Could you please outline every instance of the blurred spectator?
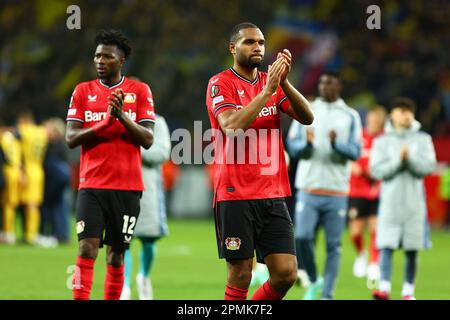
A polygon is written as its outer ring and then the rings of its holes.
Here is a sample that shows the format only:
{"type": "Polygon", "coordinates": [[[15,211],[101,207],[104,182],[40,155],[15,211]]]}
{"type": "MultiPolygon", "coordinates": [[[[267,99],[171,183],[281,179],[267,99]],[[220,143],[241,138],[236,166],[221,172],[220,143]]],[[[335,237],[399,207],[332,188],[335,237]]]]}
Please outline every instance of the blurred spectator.
{"type": "Polygon", "coordinates": [[[22,157],[20,143],[15,135],[13,134],[12,129],[7,129],[0,134],[0,150],[2,163],[0,169],[3,179],[1,194],[2,225],[0,241],[9,244],[14,244],[16,240],[15,227],[16,210],[19,204],[20,188],[22,173],[22,157]]]}
{"type": "Polygon", "coordinates": [[[376,241],[377,247],[380,251],[380,260],[381,278],[379,284],[379,290],[373,291],[373,297],[378,300],[389,300],[391,291],[392,255],[394,250],[399,249],[405,251],[405,269],[402,295],[404,300],[415,300],[415,285],[418,251],[428,247],[428,226],[426,222],[427,212],[423,178],[434,171],[436,164],[436,160],[434,148],[430,135],[420,131],[421,124],[415,120],[414,115],[416,108],[414,102],[408,98],[397,98],[392,105],[390,119],[385,128],[385,133],[375,140],[370,159],[370,171],[373,177],[382,181],[377,221],[377,230],[376,241]]]}
{"type": "Polygon", "coordinates": [[[48,246],[55,246],[59,242],[68,243],[70,238],[69,229],[70,207],[66,196],[69,191],[70,175],[70,168],[68,162],[68,148],[64,140],[65,130],[65,122],[59,118],[50,118],[43,123],[48,132],[49,142],[44,163],[45,179],[45,190],[44,201],[42,208],[41,234],[44,236],[42,240],[48,246]]]}
{"type": "Polygon", "coordinates": [[[20,202],[23,204],[25,213],[25,228],[24,239],[27,244],[39,244],[38,234],[40,225],[41,214],[40,209],[44,196],[44,188],[45,180],[43,164],[48,141],[47,133],[44,127],[35,123],[33,115],[28,111],[22,111],[17,118],[17,123],[18,137],[20,141],[22,153],[25,182],[20,194],[20,202]]]}
{"type": "Polygon", "coordinates": [[[171,130],[177,127],[191,127],[193,120],[208,120],[199,102],[203,100],[204,86],[210,75],[228,65],[227,50],[223,50],[227,32],[231,26],[242,20],[249,20],[259,25],[268,34],[267,53],[268,58],[281,47],[287,47],[294,55],[293,79],[304,94],[313,94],[319,74],[325,69],[340,69],[349,104],[363,111],[376,101],[384,105],[394,96],[400,94],[411,96],[418,104],[418,116],[428,133],[450,134],[450,24],[447,16],[450,9],[450,2],[435,0],[408,1],[394,0],[381,3],[381,30],[368,30],[366,24],[368,1],[317,1],[282,0],[275,3],[255,0],[217,1],[195,0],[187,2],[183,0],[142,2],[137,0],[112,0],[105,4],[84,0],[76,1],[82,11],[82,31],[69,31],[66,27],[66,2],[47,1],[14,1],[2,5],[2,18],[0,22],[0,106],[0,114],[11,123],[14,115],[9,105],[30,106],[38,117],[63,116],[74,83],[95,77],[90,66],[93,57],[78,48],[91,45],[92,34],[105,26],[113,26],[123,30],[135,40],[135,51],[127,63],[125,73],[137,75],[150,83],[161,108],[158,112],[165,117],[171,130]]]}

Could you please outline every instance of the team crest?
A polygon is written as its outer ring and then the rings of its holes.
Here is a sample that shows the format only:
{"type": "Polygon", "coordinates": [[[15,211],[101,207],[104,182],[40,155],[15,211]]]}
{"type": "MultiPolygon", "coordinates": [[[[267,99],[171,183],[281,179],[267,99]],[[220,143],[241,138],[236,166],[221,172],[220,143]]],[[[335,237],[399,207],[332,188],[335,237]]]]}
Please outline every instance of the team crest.
{"type": "Polygon", "coordinates": [[[76,227],[77,234],[79,234],[83,232],[85,228],[85,223],[82,219],[81,221],[77,222],[76,227]]]}
{"type": "Polygon", "coordinates": [[[231,251],[239,250],[241,245],[241,239],[237,237],[229,237],[225,239],[225,243],[227,248],[227,250],[233,250],[231,251]]]}
{"type": "Polygon", "coordinates": [[[211,88],[210,97],[212,98],[216,96],[218,95],[216,94],[218,94],[220,90],[219,86],[215,85],[214,84],[211,88]]]}
{"type": "Polygon", "coordinates": [[[134,93],[125,93],[124,103],[135,103],[136,99],[136,94],[134,93]]]}

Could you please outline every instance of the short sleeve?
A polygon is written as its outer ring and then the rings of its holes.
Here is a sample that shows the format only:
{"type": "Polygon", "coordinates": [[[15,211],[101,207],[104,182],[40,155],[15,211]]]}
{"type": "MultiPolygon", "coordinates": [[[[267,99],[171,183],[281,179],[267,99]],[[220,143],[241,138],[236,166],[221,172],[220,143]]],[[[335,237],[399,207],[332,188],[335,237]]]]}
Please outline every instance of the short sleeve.
{"type": "Polygon", "coordinates": [[[154,102],[152,93],[150,88],[146,83],[142,83],[138,93],[137,109],[137,113],[136,122],[140,123],[147,122],[155,123],[155,119],[154,102]]]}
{"type": "Polygon", "coordinates": [[[82,103],[81,94],[81,90],[82,92],[80,85],[76,86],[73,92],[69,103],[69,107],[66,119],[66,121],[77,121],[83,123],[84,123],[85,120],[84,115],[84,109],[82,103]]]}
{"type": "Polygon", "coordinates": [[[277,106],[285,113],[287,113],[288,108],[289,110],[290,103],[281,87],[279,86],[277,89],[277,106]]]}
{"type": "Polygon", "coordinates": [[[235,99],[232,93],[232,85],[228,82],[221,76],[216,76],[218,77],[214,77],[209,81],[206,96],[206,104],[209,111],[216,117],[222,112],[228,109],[236,109],[235,99]]]}

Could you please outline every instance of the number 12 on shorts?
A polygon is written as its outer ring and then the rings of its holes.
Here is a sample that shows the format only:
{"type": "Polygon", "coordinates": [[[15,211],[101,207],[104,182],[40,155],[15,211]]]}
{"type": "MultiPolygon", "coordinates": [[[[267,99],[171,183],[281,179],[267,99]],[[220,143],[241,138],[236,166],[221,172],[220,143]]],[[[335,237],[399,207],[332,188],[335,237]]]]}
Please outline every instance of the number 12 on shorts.
{"type": "Polygon", "coordinates": [[[123,226],[122,233],[130,235],[133,235],[136,222],[136,217],[127,215],[124,215],[123,218],[124,221],[123,226]]]}

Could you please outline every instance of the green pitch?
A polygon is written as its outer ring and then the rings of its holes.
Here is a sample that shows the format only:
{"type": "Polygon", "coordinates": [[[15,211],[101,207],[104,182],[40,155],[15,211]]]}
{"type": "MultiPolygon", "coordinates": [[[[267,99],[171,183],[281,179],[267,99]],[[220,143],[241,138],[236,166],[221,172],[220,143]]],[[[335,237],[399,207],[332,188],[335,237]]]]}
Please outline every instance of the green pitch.
{"type": "MultiPolygon", "coordinates": [[[[222,299],[226,277],[225,263],[217,258],[213,220],[175,220],[171,219],[169,223],[171,234],[158,242],[157,258],[151,273],[155,299],[222,299]]],[[[70,280],[70,272],[77,253],[77,244],[74,231],[71,245],[64,245],[54,249],[47,249],[22,245],[10,246],[0,245],[0,299],[71,299],[71,291],[66,287],[70,280]]],[[[433,249],[419,253],[419,265],[416,290],[416,298],[421,299],[450,299],[450,281],[448,281],[448,271],[450,267],[450,232],[434,231],[432,235],[433,249]]],[[[365,288],[365,279],[356,279],[352,274],[351,269],[355,254],[346,232],[343,239],[343,249],[341,267],[336,289],[336,299],[370,299],[370,291],[365,288]]],[[[95,274],[91,299],[103,299],[103,283],[105,275],[105,251],[101,250],[95,266],[95,274]]],[[[393,284],[392,297],[399,300],[403,276],[403,254],[398,250],[394,255],[393,284]]],[[[317,255],[319,270],[323,271],[325,252],[323,233],[319,233],[319,238],[317,255]]],[[[132,247],[134,261],[133,284],[137,272],[139,241],[135,241],[132,247]]],[[[288,294],[286,299],[299,299],[305,290],[295,285],[288,294]]],[[[136,287],[133,287],[133,297],[137,299],[136,287]]],[[[255,289],[251,287],[249,297],[255,289]]]]}

